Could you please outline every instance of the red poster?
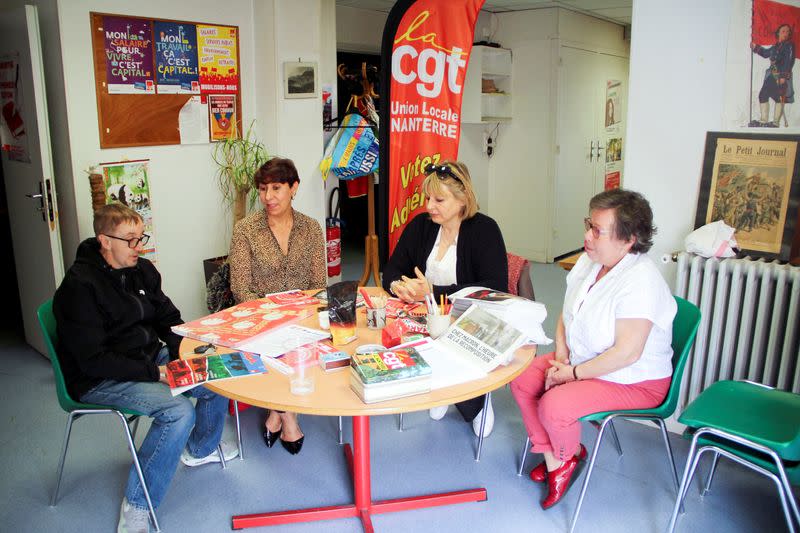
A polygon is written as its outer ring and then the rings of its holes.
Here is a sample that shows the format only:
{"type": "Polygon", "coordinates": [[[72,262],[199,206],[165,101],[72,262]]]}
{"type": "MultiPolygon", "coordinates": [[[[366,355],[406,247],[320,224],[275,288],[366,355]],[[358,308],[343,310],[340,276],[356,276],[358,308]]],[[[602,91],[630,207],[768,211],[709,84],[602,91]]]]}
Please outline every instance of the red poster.
{"type": "Polygon", "coordinates": [[[795,57],[800,57],[800,49],[797,45],[796,32],[800,31],[800,9],[795,6],[769,0],[753,0],[752,40],[755,44],[767,47],[775,45],[777,41],[777,31],[783,25],[787,25],[791,28],[790,39],[794,46],[795,57]]]}
{"type": "Polygon", "coordinates": [[[460,133],[460,117],[463,86],[477,17],[484,0],[416,0],[404,13],[394,34],[391,58],[391,81],[389,105],[389,147],[388,170],[382,169],[384,175],[388,175],[388,253],[392,252],[407,223],[425,209],[425,199],[420,187],[425,177],[423,170],[429,163],[457,157],[460,133]]]}

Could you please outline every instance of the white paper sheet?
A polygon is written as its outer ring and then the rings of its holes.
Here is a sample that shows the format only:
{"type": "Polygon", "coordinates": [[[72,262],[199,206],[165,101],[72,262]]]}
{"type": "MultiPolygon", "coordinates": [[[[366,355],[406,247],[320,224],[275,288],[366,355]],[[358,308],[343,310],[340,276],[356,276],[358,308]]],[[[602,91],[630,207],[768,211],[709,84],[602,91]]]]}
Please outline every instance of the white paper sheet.
{"type": "Polygon", "coordinates": [[[437,342],[427,339],[418,343],[411,344],[420,354],[430,366],[432,371],[431,384],[431,389],[438,389],[483,378],[488,375],[477,366],[468,361],[461,355],[445,348],[437,342]]]}
{"type": "Polygon", "coordinates": [[[276,331],[260,335],[250,340],[243,344],[237,346],[237,350],[261,354],[262,357],[277,357],[297,347],[307,344],[330,338],[330,334],[322,330],[314,329],[296,325],[290,325],[277,329],[276,331]]]}
{"type": "Polygon", "coordinates": [[[179,112],[179,124],[180,140],[181,144],[206,144],[210,142],[209,138],[208,105],[201,102],[200,96],[193,96],[188,99],[179,112]]]}

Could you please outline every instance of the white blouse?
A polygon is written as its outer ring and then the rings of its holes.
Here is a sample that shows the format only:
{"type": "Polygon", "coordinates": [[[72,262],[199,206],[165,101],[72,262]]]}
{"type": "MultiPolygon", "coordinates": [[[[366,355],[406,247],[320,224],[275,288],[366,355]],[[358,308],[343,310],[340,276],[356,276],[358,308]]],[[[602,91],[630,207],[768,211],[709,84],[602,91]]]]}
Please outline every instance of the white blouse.
{"type": "Polygon", "coordinates": [[[457,280],[456,275],[456,264],[457,260],[456,253],[456,247],[458,236],[448,248],[441,260],[437,260],[438,251],[442,233],[442,229],[440,226],[436,240],[426,262],[425,277],[431,284],[441,286],[447,286],[456,284],[457,280]]]}
{"type": "Polygon", "coordinates": [[[615,344],[615,323],[617,319],[634,318],[645,318],[653,324],[640,358],[633,364],[600,377],[599,379],[625,384],[668,377],[672,374],[672,323],[677,310],[677,306],[669,288],[655,265],[647,255],[629,253],[603,277],[595,283],[601,265],[591,261],[586,253],[582,255],[567,276],[567,287],[562,315],[572,366],[595,358],[615,344]]]}

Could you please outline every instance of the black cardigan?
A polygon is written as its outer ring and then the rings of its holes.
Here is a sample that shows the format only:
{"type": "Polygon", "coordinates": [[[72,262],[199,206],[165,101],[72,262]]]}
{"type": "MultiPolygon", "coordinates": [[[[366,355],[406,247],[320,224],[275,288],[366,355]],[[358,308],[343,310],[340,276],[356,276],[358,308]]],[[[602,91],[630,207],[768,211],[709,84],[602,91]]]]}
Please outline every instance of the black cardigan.
{"type": "MultiPolygon", "coordinates": [[[[462,221],[459,231],[456,253],[456,284],[448,286],[434,286],[434,294],[438,302],[440,294],[451,294],[464,287],[473,285],[508,292],[508,268],[506,250],[502,234],[496,222],[488,216],[478,213],[471,218],[462,221]]],[[[404,230],[392,255],[384,268],[382,285],[387,292],[392,281],[400,279],[402,274],[415,279],[414,266],[419,267],[424,274],[427,260],[435,243],[440,226],[432,221],[426,212],[415,217],[404,230]]]]}

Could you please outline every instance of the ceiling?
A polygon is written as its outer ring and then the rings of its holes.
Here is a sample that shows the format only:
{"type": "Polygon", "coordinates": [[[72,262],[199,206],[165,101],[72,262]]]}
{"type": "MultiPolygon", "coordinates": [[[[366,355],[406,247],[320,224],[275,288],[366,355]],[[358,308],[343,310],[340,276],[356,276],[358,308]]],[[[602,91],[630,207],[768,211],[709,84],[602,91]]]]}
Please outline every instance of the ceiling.
{"type": "MultiPolygon", "coordinates": [[[[627,26],[631,25],[632,0],[486,0],[482,9],[487,12],[498,13],[547,8],[559,7],[582,13],[627,26]]],[[[379,11],[388,13],[395,4],[395,0],[336,0],[336,5],[379,11]]]]}

